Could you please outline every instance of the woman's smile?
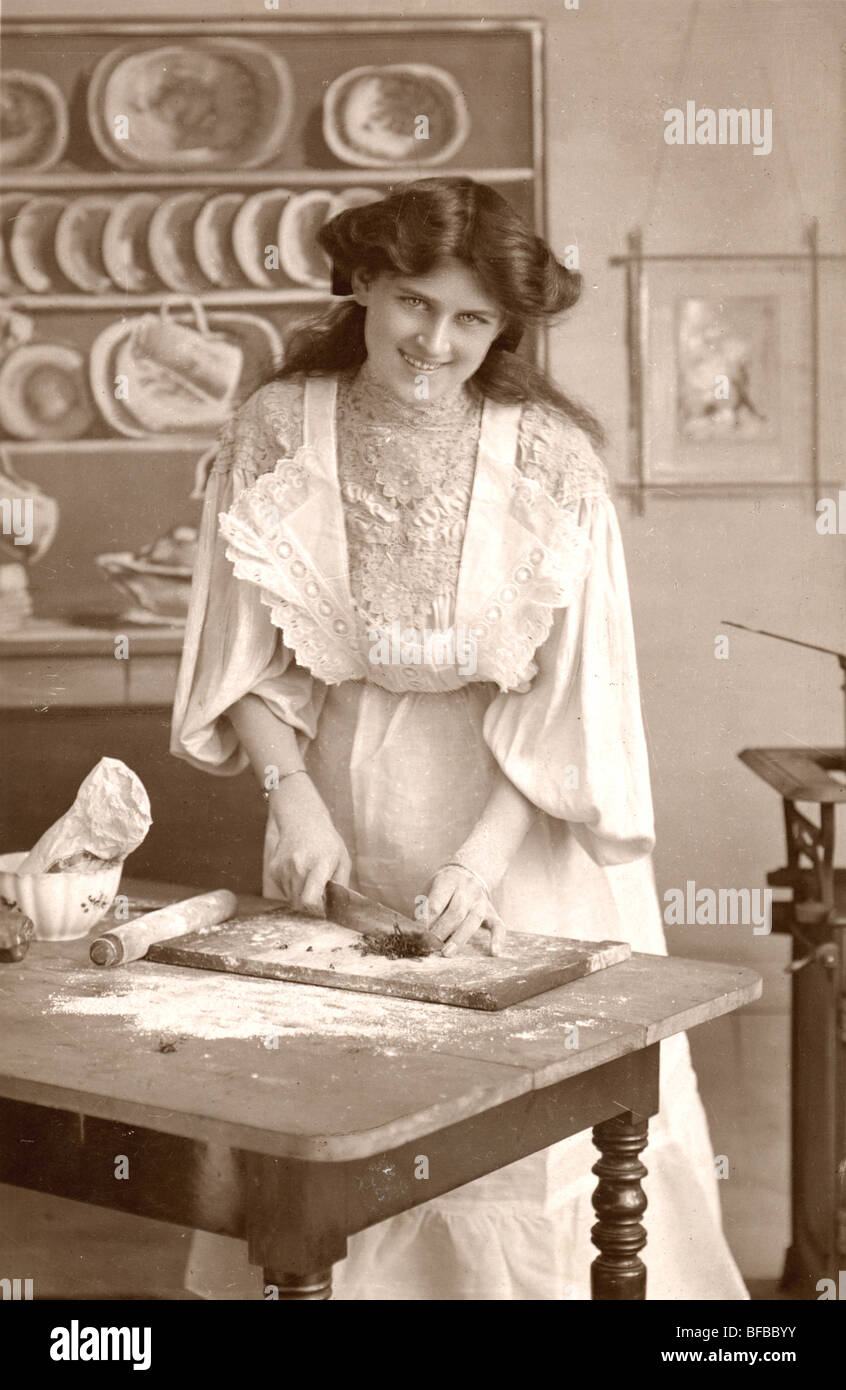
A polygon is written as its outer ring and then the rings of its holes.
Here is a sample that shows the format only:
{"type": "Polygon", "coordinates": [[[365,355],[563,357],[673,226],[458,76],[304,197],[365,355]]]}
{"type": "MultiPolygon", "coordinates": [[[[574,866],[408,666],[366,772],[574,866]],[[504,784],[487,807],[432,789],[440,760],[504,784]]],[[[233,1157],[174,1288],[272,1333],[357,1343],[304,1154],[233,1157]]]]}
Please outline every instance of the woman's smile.
{"type": "Polygon", "coordinates": [[[449,366],[448,362],[444,363],[431,361],[413,356],[400,348],[400,354],[403,358],[413,369],[429,373],[433,373],[443,366],[449,366]]]}

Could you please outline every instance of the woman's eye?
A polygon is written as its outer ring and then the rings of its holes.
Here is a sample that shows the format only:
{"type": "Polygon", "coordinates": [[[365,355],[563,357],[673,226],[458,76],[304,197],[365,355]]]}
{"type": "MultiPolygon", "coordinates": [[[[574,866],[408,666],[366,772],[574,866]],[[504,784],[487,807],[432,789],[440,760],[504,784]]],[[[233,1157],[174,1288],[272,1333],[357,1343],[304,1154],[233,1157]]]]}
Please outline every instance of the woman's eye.
{"type": "Polygon", "coordinates": [[[466,322],[474,324],[486,324],[486,320],[482,319],[476,315],[469,312],[458,316],[459,318],[466,322]]]}
{"type": "Polygon", "coordinates": [[[411,296],[403,296],[401,302],[413,306],[421,305],[423,301],[417,297],[411,296]]]}

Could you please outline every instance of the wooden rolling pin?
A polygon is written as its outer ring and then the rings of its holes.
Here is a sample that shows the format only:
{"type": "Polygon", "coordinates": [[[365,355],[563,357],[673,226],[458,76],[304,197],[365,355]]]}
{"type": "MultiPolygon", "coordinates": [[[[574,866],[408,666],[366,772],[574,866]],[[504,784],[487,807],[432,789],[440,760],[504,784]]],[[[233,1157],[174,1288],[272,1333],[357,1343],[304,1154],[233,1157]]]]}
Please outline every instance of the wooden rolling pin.
{"type": "Polygon", "coordinates": [[[153,944],[205,928],[210,928],[228,919],[236,912],[237,898],[230,890],[216,890],[187,899],[146,914],[126,924],[107,931],[92,943],[89,954],[92,961],[101,966],[116,966],[142,958],[153,944]]]}

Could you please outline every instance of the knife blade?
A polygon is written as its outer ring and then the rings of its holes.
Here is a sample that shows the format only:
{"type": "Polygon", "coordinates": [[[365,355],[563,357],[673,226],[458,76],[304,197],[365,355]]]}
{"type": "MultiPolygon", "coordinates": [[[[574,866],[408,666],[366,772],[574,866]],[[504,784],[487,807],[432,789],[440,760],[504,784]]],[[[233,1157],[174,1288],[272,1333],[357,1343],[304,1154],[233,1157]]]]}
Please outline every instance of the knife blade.
{"type": "Polygon", "coordinates": [[[325,912],[327,920],[365,935],[371,934],[387,937],[396,937],[398,933],[411,936],[429,948],[427,953],[442,953],[444,943],[439,937],[423,928],[415,921],[386,906],[334,881],[329,881],[326,886],[325,897],[325,912]]]}

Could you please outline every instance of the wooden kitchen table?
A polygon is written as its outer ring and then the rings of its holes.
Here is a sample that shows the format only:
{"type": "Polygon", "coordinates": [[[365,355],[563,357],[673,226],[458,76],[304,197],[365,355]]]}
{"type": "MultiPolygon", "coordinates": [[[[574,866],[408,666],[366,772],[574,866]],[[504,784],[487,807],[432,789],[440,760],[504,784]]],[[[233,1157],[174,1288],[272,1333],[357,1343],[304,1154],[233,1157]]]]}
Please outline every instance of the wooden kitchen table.
{"type": "MultiPolygon", "coordinates": [[[[23,963],[0,966],[0,1181],[244,1239],[252,1262],[264,1268],[265,1296],[294,1301],[331,1297],[331,1265],[345,1257],[348,1236],[592,1126],[597,1149],[594,1241],[600,1253],[591,1266],[593,1299],[645,1299],[643,1163],[649,1117],[659,1110],[659,1041],[757,999],[762,981],[753,971],[732,965],[641,955],[496,1014],[142,962],[111,970],[91,964],[88,940],[33,944],[23,963]]],[[[121,890],[149,904],[164,904],[197,891],[174,885],[128,882],[121,890]]],[[[269,906],[260,899],[241,897],[240,912],[269,906]]]]}

